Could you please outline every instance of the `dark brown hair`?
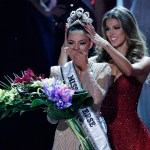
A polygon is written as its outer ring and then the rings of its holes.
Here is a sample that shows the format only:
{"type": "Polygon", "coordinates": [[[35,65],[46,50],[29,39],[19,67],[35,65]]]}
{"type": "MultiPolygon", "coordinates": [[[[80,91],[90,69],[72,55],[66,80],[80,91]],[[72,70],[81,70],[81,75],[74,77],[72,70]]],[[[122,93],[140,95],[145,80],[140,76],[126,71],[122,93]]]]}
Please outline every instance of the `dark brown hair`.
{"type": "MultiPolygon", "coordinates": [[[[102,31],[103,37],[107,40],[108,40],[106,36],[106,20],[112,18],[118,19],[119,20],[126,35],[127,36],[128,50],[126,57],[131,63],[134,63],[139,61],[146,53],[147,47],[146,49],[146,44],[144,35],[139,30],[137,22],[135,18],[129,10],[123,7],[114,7],[114,8],[106,13],[103,18],[102,23],[102,31]]],[[[98,52],[98,56],[97,61],[100,62],[107,62],[111,59],[108,53],[104,50],[97,47],[98,52]]]]}

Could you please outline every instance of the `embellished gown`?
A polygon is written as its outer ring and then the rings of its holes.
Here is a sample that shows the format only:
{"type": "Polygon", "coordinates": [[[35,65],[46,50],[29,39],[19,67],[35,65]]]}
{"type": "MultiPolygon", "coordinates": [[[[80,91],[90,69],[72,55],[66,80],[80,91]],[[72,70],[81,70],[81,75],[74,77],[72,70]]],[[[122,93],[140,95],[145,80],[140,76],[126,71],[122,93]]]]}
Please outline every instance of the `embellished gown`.
{"type": "MultiPolygon", "coordinates": [[[[82,84],[83,88],[90,93],[91,93],[91,91],[96,89],[97,86],[95,85],[98,84],[102,90],[102,94],[98,91],[96,95],[97,98],[103,99],[106,92],[108,88],[109,83],[111,76],[111,70],[108,64],[106,63],[94,63],[90,62],[89,65],[89,70],[92,74],[92,76],[93,77],[89,76],[90,77],[84,76],[84,84],[82,84]],[[93,85],[94,87],[91,86],[93,85]]],[[[60,120],[58,123],[58,125],[55,134],[54,142],[53,146],[53,150],[79,150],[80,144],[79,140],[77,138],[65,120],[60,120]]],[[[59,68],[58,66],[54,66],[52,67],[51,68],[51,77],[61,77],[61,73],[59,68]]],[[[100,105],[93,110],[99,114],[100,106],[100,105]]],[[[50,123],[54,123],[53,122],[49,117],[48,120],[50,123]]],[[[98,114],[97,118],[99,116],[98,114]]]]}
{"type": "Polygon", "coordinates": [[[150,150],[150,134],[146,127],[143,123],[139,117],[137,113],[137,107],[138,101],[142,87],[142,84],[133,77],[128,77],[122,74],[114,83],[109,89],[104,100],[103,101],[101,109],[103,116],[104,117],[107,124],[108,130],[108,136],[110,144],[112,148],[112,150],[150,150]]]}

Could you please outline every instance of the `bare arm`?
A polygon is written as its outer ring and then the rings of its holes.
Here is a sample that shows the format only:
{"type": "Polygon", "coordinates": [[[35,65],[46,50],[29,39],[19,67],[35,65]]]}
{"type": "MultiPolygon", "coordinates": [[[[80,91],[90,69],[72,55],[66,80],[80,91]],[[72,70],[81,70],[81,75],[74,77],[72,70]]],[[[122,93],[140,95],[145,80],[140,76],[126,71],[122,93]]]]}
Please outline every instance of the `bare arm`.
{"type": "Polygon", "coordinates": [[[139,81],[143,83],[145,80],[147,76],[150,71],[150,58],[148,57],[144,57],[140,62],[133,64],[132,64],[119,52],[106,40],[100,37],[95,31],[94,27],[92,25],[88,25],[85,27],[89,33],[89,36],[94,43],[104,48],[112,58],[115,63],[115,65],[119,68],[121,72],[128,76],[135,76],[139,81]]]}
{"type": "Polygon", "coordinates": [[[113,47],[112,46],[109,42],[107,46],[106,44],[106,47],[104,47],[106,51],[107,51],[114,61],[116,66],[126,75],[129,76],[135,76],[142,84],[146,80],[148,73],[149,75],[150,69],[150,57],[144,57],[137,63],[132,64],[120,53],[113,47]]]}
{"type": "Polygon", "coordinates": [[[58,61],[58,65],[64,66],[63,65],[68,62],[68,55],[65,51],[65,49],[64,44],[61,48],[61,50],[58,61]]]}

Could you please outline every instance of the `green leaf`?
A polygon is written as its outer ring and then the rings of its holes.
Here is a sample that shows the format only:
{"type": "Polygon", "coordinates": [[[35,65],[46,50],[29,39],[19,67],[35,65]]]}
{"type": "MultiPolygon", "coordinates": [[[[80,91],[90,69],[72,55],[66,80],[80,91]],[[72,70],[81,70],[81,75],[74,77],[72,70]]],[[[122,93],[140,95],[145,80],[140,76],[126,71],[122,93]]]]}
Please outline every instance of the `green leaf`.
{"type": "Polygon", "coordinates": [[[8,106],[4,103],[0,103],[0,111],[4,111],[6,108],[8,106]]]}
{"type": "Polygon", "coordinates": [[[33,100],[30,107],[32,108],[37,107],[41,105],[46,104],[46,101],[42,99],[36,99],[34,100],[33,100]]]}
{"type": "Polygon", "coordinates": [[[2,119],[8,116],[9,116],[9,115],[11,111],[12,110],[7,109],[9,110],[4,111],[1,116],[0,119],[2,119]]]}
{"type": "Polygon", "coordinates": [[[21,111],[20,112],[20,116],[26,111],[23,110],[21,111]]]}
{"type": "Polygon", "coordinates": [[[89,94],[89,93],[83,90],[81,91],[80,91],[74,94],[73,97],[72,104],[73,102],[72,108],[71,106],[72,111],[77,111],[80,107],[87,106],[91,106],[93,103],[93,99],[89,94]]]}
{"type": "Polygon", "coordinates": [[[1,81],[0,82],[0,86],[6,90],[10,90],[11,88],[11,86],[6,84],[7,83],[5,83],[1,81]]]}

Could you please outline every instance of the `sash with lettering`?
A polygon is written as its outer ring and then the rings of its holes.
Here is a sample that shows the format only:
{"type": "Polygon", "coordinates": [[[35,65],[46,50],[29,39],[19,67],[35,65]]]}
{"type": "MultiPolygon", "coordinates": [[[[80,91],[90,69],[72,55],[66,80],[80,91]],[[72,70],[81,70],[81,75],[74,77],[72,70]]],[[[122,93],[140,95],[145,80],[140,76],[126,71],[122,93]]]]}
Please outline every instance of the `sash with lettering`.
{"type": "MultiPolygon", "coordinates": [[[[111,150],[111,148],[110,148],[106,134],[103,129],[102,125],[97,117],[94,112],[90,107],[85,107],[78,110],[78,115],[80,122],[88,137],[93,145],[95,150],[111,150]]],[[[82,87],[78,78],[75,71],[72,61],[65,64],[65,65],[60,67],[60,72],[61,70],[62,79],[66,82],[64,83],[70,84],[71,88],[77,90],[81,90],[82,88],[82,87]]],[[[102,119],[99,119],[104,121],[103,118],[99,117],[102,119]]]]}

